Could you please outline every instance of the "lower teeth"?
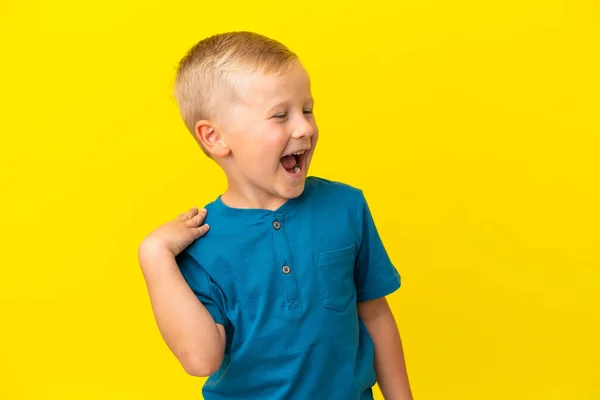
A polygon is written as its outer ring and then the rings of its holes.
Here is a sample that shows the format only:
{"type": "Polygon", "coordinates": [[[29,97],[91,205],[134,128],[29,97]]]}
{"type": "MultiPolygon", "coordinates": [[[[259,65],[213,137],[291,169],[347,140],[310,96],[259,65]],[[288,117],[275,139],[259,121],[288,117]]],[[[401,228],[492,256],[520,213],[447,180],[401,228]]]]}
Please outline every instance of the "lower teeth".
{"type": "Polygon", "coordinates": [[[300,169],[300,168],[297,164],[294,168],[294,171],[299,171],[300,169]]]}

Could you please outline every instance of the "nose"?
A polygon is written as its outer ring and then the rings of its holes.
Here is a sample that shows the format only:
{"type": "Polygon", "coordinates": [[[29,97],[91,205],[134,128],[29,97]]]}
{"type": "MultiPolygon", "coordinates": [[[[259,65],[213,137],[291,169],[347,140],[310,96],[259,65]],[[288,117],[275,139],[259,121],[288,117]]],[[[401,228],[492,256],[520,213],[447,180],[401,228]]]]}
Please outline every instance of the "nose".
{"type": "Polygon", "coordinates": [[[314,120],[311,115],[308,119],[304,114],[302,117],[298,118],[298,122],[295,127],[292,137],[296,139],[309,138],[313,136],[317,132],[317,128],[314,120]]]}

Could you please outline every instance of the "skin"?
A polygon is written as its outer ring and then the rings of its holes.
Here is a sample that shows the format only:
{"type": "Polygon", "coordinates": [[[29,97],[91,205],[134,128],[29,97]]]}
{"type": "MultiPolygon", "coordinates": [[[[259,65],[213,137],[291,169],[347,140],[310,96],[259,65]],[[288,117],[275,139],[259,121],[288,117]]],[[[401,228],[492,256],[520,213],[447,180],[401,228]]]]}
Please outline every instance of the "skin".
{"type": "Polygon", "coordinates": [[[167,345],[180,362],[185,371],[190,375],[202,377],[211,375],[219,368],[222,362],[225,348],[225,331],[223,326],[215,323],[212,317],[193,292],[183,277],[175,260],[175,256],[197,239],[203,236],[209,229],[208,225],[203,224],[206,214],[204,209],[199,212],[196,207],[186,213],[158,227],[143,240],[138,249],[138,257],[149,295],[153,312],[160,332],[167,345]]]}
{"type": "MultiPolygon", "coordinates": [[[[309,77],[299,61],[295,61],[286,73],[274,75],[249,74],[237,77],[239,83],[237,101],[221,112],[218,119],[197,121],[195,128],[196,139],[222,168],[227,177],[228,187],[221,197],[222,201],[230,207],[276,210],[288,200],[297,197],[303,192],[305,179],[318,141],[318,129],[313,113],[314,102],[311,94],[309,77]],[[301,172],[293,176],[280,164],[281,156],[298,151],[305,151],[301,161],[301,172]]],[[[188,246],[208,232],[209,227],[204,222],[206,210],[193,209],[158,227],[143,240],[139,248],[139,260],[146,282],[155,318],[162,336],[187,373],[196,376],[207,376],[215,372],[222,363],[225,345],[225,331],[223,326],[216,323],[185,282],[175,262],[175,257],[188,246]]],[[[358,303],[358,311],[373,340],[375,347],[375,366],[379,385],[386,400],[408,400],[412,398],[406,371],[402,346],[395,321],[385,298],[358,303]]]]}
{"type": "Polygon", "coordinates": [[[318,129],[313,113],[314,103],[311,92],[309,76],[299,62],[295,61],[287,73],[275,75],[247,74],[235,79],[239,84],[238,99],[222,116],[219,120],[202,120],[197,122],[195,129],[196,138],[227,175],[228,187],[221,197],[222,201],[231,207],[240,208],[257,208],[273,210],[277,209],[289,199],[297,197],[304,191],[304,181],[318,141],[318,129]],[[304,164],[300,176],[292,178],[279,161],[283,155],[305,149],[304,164]]]}
{"type": "Polygon", "coordinates": [[[379,387],[386,400],[412,400],[413,398],[407,373],[404,354],[401,340],[395,320],[385,297],[377,299],[358,303],[358,312],[366,327],[373,341],[375,349],[375,370],[379,387]]]}

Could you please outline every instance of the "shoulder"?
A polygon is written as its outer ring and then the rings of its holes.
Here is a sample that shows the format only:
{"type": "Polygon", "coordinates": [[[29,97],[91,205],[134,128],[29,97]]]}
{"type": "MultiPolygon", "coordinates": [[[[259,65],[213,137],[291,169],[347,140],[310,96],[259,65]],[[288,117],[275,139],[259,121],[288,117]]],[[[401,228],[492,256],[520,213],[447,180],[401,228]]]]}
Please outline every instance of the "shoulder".
{"type": "Polygon", "coordinates": [[[202,206],[207,210],[207,214],[204,223],[209,225],[209,231],[203,236],[196,240],[181,252],[181,258],[191,259],[193,263],[206,269],[212,262],[212,258],[221,251],[223,246],[228,242],[219,239],[225,234],[222,232],[223,228],[228,226],[222,215],[219,211],[218,202],[215,200],[202,206]]]}
{"type": "Polygon", "coordinates": [[[354,228],[361,226],[364,212],[367,207],[367,203],[364,195],[361,189],[346,183],[315,177],[310,177],[309,189],[310,191],[306,205],[310,211],[311,215],[316,216],[326,224],[331,226],[331,221],[338,221],[333,224],[341,227],[340,223],[352,223],[354,228]]]}
{"type": "Polygon", "coordinates": [[[364,195],[361,189],[343,182],[335,181],[319,177],[309,177],[308,179],[310,184],[311,196],[322,198],[333,198],[337,201],[347,201],[351,203],[362,202],[364,201],[364,195]]]}

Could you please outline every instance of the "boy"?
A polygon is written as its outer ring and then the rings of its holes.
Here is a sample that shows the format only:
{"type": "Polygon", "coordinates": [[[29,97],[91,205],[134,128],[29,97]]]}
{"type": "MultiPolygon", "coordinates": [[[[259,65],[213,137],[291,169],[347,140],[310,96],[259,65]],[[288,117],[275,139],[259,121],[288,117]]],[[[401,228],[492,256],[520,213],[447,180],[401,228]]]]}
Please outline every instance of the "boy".
{"type": "Polygon", "coordinates": [[[361,191],[343,184],[306,176],[318,140],[309,77],[296,55],[280,43],[255,33],[237,32],[212,36],[196,44],[181,61],[177,75],[175,93],[183,120],[204,152],[222,167],[228,182],[227,191],[200,211],[195,208],[154,230],[139,246],[139,257],[157,324],[164,339],[189,375],[209,377],[202,390],[206,400],[237,399],[325,400],[372,399],[372,387],[377,380],[386,399],[412,400],[399,334],[385,297],[400,287],[400,277],[389,260],[361,191]]]}

